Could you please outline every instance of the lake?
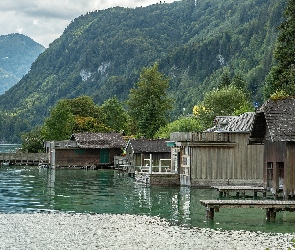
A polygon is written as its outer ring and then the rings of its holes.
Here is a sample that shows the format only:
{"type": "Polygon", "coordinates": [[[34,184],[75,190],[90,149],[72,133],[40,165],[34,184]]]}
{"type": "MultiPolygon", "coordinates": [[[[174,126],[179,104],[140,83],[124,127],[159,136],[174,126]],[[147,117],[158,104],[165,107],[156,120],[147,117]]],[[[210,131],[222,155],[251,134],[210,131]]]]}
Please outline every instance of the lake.
{"type": "Polygon", "coordinates": [[[21,144],[0,144],[0,153],[5,153],[14,152],[21,147],[21,144]]]}
{"type": "MultiPolygon", "coordinates": [[[[83,170],[39,169],[33,166],[21,167],[4,167],[0,168],[0,213],[32,213],[36,212],[47,213],[59,211],[70,213],[92,213],[131,214],[157,216],[167,219],[173,224],[189,227],[194,226],[227,229],[290,233],[294,232],[295,213],[287,212],[279,212],[275,222],[270,223],[265,220],[265,211],[261,209],[220,209],[220,213],[215,213],[214,222],[206,222],[206,209],[200,204],[199,199],[218,199],[218,191],[210,189],[201,189],[185,187],[172,187],[150,186],[136,183],[133,178],[120,174],[114,170],[83,170]]],[[[253,194],[249,193],[248,200],[253,194]]],[[[261,197],[261,193],[257,194],[261,197]]]]}

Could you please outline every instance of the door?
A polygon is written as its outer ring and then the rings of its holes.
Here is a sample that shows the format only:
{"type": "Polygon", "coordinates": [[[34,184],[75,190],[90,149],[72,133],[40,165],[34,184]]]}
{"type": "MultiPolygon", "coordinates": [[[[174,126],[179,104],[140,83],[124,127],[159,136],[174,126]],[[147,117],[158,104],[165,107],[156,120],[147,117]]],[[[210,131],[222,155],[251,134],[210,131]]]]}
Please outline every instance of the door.
{"type": "Polygon", "coordinates": [[[272,162],[268,162],[267,165],[267,188],[268,190],[272,188],[273,188],[273,164],[272,162]]]}
{"type": "Polygon", "coordinates": [[[101,164],[105,164],[109,163],[109,149],[105,148],[101,149],[100,150],[100,162],[101,164]]]}

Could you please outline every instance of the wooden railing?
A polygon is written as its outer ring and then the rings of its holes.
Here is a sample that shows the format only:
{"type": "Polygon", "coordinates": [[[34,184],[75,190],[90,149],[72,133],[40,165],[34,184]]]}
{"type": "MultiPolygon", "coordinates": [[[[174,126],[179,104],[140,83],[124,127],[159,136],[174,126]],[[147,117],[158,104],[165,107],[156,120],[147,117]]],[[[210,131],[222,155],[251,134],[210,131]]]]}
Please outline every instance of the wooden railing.
{"type": "Polygon", "coordinates": [[[23,152],[19,151],[21,152],[14,152],[4,153],[0,153],[0,164],[7,163],[11,165],[37,165],[41,162],[44,163],[48,163],[49,161],[48,154],[46,153],[29,153],[23,152]]]}

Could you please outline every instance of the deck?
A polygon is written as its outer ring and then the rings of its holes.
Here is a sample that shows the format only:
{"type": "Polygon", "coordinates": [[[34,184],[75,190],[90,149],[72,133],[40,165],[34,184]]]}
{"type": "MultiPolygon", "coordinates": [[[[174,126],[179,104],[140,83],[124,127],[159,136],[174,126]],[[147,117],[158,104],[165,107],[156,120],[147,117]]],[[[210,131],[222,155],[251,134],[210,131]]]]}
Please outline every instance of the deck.
{"type": "Polygon", "coordinates": [[[214,212],[219,212],[220,207],[221,208],[257,208],[264,209],[266,210],[266,214],[267,220],[274,220],[276,216],[276,212],[281,211],[287,211],[294,212],[295,210],[295,201],[291,201],[285,200],[281,201],[277,200],[200,200],[201,204],[206,207],[207,211],[206,215],[207,219],[213,219],[214,217],[214,212]]]}
{"type": "Polygon", "coordinates": [[[265,188],[261,187],[249,186],[212,186],[212,188],[214,188],[218,190],[219,192],[219,197],[221,198],[226,196],[228,197],[230,192],[236,192],[236,197],[239,198],[241,192],[242,194],[242,196],[245,197],[246,190],[247,191],[252,191],[254,194],[254,198],[256,198],[258,192],[262,192],[263,193],[263,197],[266,197],[266,192],[265,188]]]}

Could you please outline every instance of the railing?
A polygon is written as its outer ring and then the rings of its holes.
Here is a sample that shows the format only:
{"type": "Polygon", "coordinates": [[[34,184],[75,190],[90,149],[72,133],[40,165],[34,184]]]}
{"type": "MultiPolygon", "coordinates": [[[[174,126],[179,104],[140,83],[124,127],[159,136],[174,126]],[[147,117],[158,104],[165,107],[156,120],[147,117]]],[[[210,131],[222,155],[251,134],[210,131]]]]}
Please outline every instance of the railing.
{"type": "Polygon", "coordinates": [[[49,161],[48,154],[44,153],[35,153],[17,152],[12,152],[8,153],[0,153],[0,163],[7,163],[15,165],[21,165],[25,164],[30,165],[39,165],[37,164],[41,162],[46,163],[50,162],[49,161]]]}

